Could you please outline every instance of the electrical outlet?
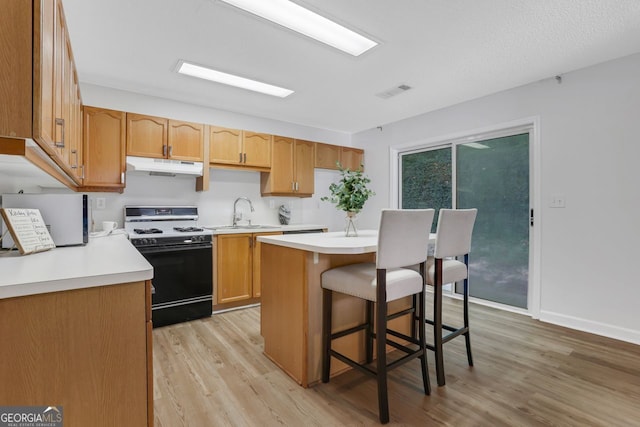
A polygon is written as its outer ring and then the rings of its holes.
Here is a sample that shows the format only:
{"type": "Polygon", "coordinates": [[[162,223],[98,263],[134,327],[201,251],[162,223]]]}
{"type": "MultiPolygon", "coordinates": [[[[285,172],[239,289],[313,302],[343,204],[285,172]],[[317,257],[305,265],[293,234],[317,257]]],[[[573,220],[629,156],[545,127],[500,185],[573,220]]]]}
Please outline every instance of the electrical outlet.
{"type": "Polygon", "coordinates": [[[102,210],[106,208],[106,199],[102,197],[98,197],[100,198],[96,198],[96,209],[98,210],[102,210]]]}

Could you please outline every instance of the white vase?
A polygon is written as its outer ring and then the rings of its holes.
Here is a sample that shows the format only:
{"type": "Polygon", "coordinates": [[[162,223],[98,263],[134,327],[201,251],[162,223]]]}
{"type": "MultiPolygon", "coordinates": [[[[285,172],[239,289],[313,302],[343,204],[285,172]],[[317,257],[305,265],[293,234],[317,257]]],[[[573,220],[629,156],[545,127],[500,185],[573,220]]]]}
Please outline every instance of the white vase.
{"type": "Polygon", "coordinates": [[[345,220],[346,223],[345,228],[345,236],[348,237],[358,237],[357,230],[355,223],[356,217],[356,212],[351,211],[347,211],[347,216],[345,220]]]}

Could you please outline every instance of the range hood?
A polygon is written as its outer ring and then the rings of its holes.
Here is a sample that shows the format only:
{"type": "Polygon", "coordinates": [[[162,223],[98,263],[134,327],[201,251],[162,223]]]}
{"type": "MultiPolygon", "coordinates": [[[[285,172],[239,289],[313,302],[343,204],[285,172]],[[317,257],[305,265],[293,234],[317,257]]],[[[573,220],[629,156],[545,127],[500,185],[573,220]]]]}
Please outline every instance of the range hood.
{"type": "Polygon", "coordinates": [[[192,176],[194,177],[203,175],[203,162],[197,162],[174,160],[127,156],[126,159],[126,168],[127,172],[131,172],[142,173],[151,175],[166,176],[192,176]]]}

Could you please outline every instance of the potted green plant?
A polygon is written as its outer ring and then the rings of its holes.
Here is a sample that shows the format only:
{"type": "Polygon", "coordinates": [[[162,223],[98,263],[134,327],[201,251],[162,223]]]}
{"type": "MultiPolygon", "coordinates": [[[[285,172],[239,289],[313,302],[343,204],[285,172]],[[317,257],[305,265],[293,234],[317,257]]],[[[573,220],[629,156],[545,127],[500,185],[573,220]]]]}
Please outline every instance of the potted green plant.
{"type": "Polygon", "coordinates": [[[354,223],[355,215],[361,211],[366,201],[375,193],[366,186],[372,181],[363,173],[362,169],[352,170],[343,167],[338,162],[338,167],[341,174],[341,179],[337,182],[329,185],[330,196],[325,196],[320,199],[323,201],[328,201],[335,204],[337,209],[347,212],[347,224],[345,230],[346,236],[357,236],[357,230],[354,223]]]}

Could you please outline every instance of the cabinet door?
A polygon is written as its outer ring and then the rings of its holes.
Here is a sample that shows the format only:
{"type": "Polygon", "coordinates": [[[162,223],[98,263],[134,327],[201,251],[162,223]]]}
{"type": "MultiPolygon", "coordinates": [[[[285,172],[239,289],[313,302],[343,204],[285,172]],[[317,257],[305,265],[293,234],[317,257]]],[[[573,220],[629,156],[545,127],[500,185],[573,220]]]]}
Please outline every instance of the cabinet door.
{"type": "Polygon", "coordinates": [[[126,149],[127,155],[144,157],[159,158],[167,158],[168,152],[167,119],[131,113],[127,113],[126,117],[127,123],[126,149]]]}
{"type": "Polygon", "coordinates": [[[314,157],[314,143],[310,141],[299,140],[295,140],[294,172],[296,193],[300,195],[312,195],[314,192],[314,166],[315,162],[314,157]]]}
{"type": "Polygon", "coordinates": [[[56,13],[57,9],[56,2],[46,0],[34,1],[34,60],[38,66],[33,66],[33,80],[34,121],[33,126],[34,138],[41,143],[52,147],[56,136],[55,113],[55,86],[56,53],[55,51],[57,18],[56,13]]]}
{"type": "Polygon", "coordinates": [[[269,193],[295,193],[294,166],[294,139],[280,136],[273,136],[272,151],[271,170],[269,173],[269,193]]]}
{"type": "Polygon", "coordinates": [[[168,122],[168,157],[172,159],[203,162],[204,127],[203,124],[179,121],[170,119],[168,122]]]}
{"type": "Polygon", "coordinates": [[[242,130],[210,126],[210,152],[209,163],[233,164],[236,165],[241,163],[242,149],[242,130]]]}
{"type": "Polygon", "coordinates": [[[68,100],[68,95],[66,92],[66,81],[65,77],[67,52],[66,36],[62,11],[62,6],[59,0],[56,3],[55,47],[54,70],[54,102],[55,130],[54,147],[57,155],[66,163],[68,163],[67,145],[65,139],[66,130],[67,124],[65,120],[67,119],[66,108],[68,100]]]}
{"type": "Polygon", "coordinates": [[[267,134],[244,131],[243,134],[243,163],[245,166],[270,167],[271,163],[271,150],[272,136],[267,134]]]}
{"type": "Polygon", "coordinates": [[[217,235],[217,296],[216,303],[219,304],[232,302],[252,298],[252,234],[228,234],[228,235],[217,235]]]}
{"type": "Polygon", "coordinates": [[[341,147],[339,146],[321,143],[315,143],[315,168],[331,169],[335,170],[339,169],[337,164],[340,162],[341,147]]]}
{"type": "Polygon", "coordinates": [[[124,188],[125,157],[126,113],[112,110],[85,106],[83,117],[84,122],[83,131],[85,175],[84,186],[124,188]]]}
{"type": "Polygon", "coordinates": [[[283,233],[278,231],[279,232],[271,232],[257,233],[253,234],[253,279],[252,283],[253,291],[253,297],[256,298],[261,296],[261,251],[262,243],[258,242],[257,239],[258,236],[273,235],[280,235],[283,233]]]}
{"type": "Polygon", "coordinates": [[[341,147],[341,164],[343,168],[347,168],[351,170],[363,169],[364,153],[362,149],[353,148],[349,147],[341,147]]]}

